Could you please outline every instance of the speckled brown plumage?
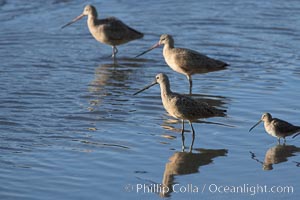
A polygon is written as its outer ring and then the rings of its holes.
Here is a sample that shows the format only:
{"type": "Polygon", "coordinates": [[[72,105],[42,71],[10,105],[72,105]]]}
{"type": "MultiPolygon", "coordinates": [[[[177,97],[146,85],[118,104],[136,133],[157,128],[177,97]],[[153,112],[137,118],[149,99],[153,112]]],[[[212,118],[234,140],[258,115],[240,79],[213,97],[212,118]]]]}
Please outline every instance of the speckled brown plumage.
{"type": "MultiPolygon", "coordinates": [[[[276,118],[272,118],[272,115],[269,113],[264,113],[261,118],[249,131],[250,131],[259,124],[259,123],[264,122],[264,127],[266,132],[270,135],[277,138],[278,140],[278,142],[280,142],[280,138],[283,138],[285,143],[285,137],[293,135],[299,132],[300,132],[300,126],[295,126],[283,120],[276,118]]],[[[294,136],[294,137],[298,135],[298,134],[294,136]]]]}
{"type": "Polygon", "coordinates": [[[139,39],[143,37],[143,33],[137,31],[123,23],[122,21],[114,17],[110,17],[105,19],[98,19],[97,17],[98,15],[95,7],[91,5],[87,5],[84,9],[83,13],[77,17],[67,24],[62,27],[63,28],[75,22],[85,16],[88,16],[87,22],[88,26],[90,32],[96,40],[102,43],[112,46],[113,50],[112,57],[115,57],[118,51],[116,47],[118,45],[124,44],[135,39],[139,39]]]}
{"type": "Polygon", "coordinates": [[[171,91],[169,80],[166,74],[161,73],[156,76],[155,81],[150,85],[135,93],[135,95],[147,89],[156,84],[159,84],[161,89],[161,97],[163,105],[166,110],[169,114],[175,118],[182,120],[182,127],[183,147],[184,149],[184,120],[188,120],[192,129],[193,137],[193,142],[194,140],[195,135],[194,129],[191,122],[200,118],[205,118],[217,116],[223,117],[227,114],[225,114],[226,110],[217,109],[203,102],[196,101],[190,97],[175,93],[171,91]]]}
{"type": "Polygon", "coordinates": [[[160,41],[149,49],[138,55],[138,57],[157,47],[161,45],[164,45],[163,51],[163,55],[166,62],[170,68],[179,73],[186,75],[190,85],[189,89],[190,95],[192,92],[192,74],[212,72],[225,69],[228,64],[222,61],[211,58],[196,51],[184,48],[174,48],[174,40],[172,36],[167,34],[163,34],[160,37],[160,41]]]}

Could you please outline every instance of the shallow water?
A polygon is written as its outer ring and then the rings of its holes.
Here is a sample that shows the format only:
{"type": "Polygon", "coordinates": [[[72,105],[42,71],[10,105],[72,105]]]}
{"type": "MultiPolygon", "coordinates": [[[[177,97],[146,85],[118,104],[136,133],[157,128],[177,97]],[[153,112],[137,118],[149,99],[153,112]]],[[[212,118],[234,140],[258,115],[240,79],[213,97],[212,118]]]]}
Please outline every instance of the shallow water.
{"type": "MultiPolygon", "coordinates": [[[[136,29],[145,33],[145,38],[119,47],[118,64],[114,65],[112,59],[108,57],[112,48],[95,41],[89,33],[84,19],[61,31],[61,26],[81,13],[86,2],[62,0],[41,1],[1,0],[0,5],[0,59],[0,90],[0,199],[158,199],[164,197],[172,199],[236,199],[247,198],[300,199],[299,166],[300,139],[288,138],[286,146],[277,145],[276,139],[267,135],[261,125],[248,134],[249,128],[258,121],[262,113],[268,111],[274,116],[299,125],[300,72],[299,61],[300,22],[299,15],[300,4],[296,1],[270,1],[264,2],[252,0],[247,2],[225,1],[194,1],[180,2],[167,0],[146,2],[136,1],[92,1],[102,17],[114,15],[136,29]],[[155,75],[160,72],[168,74],[174,91],[187,94],[188,82],[185,77],[172,71],[164,62],[161,47],[137,59],[133,57],[156,43],[163,32],[174,36],[176,46],[185,47],[196,50],[231,64],[227,70],[193,76],[195,97],[227,110],[228,117],[204,119],[194,125],[196,137],[192,154],[181,152],[181,123],[168,115],[162,107],[158,85],[136,96],[131,95],[153,80],[155,75]],[[160,183],[172,189],[164,194],[157,189],[160,183]],[[243,187],[244,191],[234,192],[231,186],[243,187]],[[269,192],[252,189],[265,185],[269,192]],[[293,191],[282,191],[286,185],[293,187],[293,191]],[[276,186],[277,192],[269,191],[272,186],[276,186]],[[224,191],[224,186],[229,186],[232,191],[224,191]],[[215,191],[217,185],[220,191],[215,191]]],[[[186,132],[186,145],[191,143],[191,132],[186,132]]]]}

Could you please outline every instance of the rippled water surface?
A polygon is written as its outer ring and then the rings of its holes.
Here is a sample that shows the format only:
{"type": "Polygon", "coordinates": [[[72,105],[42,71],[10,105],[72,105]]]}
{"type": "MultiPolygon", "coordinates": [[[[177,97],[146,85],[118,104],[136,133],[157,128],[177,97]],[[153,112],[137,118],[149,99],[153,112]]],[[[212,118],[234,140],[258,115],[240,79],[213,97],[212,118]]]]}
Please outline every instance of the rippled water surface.
{"type": "MultiPolygon", "coordinates": [[[[180,199],[242,199],[254,197],[258,199],[300,199],[299,173],[300,161],[300,138],[287,138],[287,145],[277,145],[276,139],[267,135],[261,125],[249,133],[249,128],[259,120],[262,113],[268,111],[274,116],[299,125],[300,100],[300,19],[300,4],[297,0],[283,1],[213,1],[209,0],[173,1],[169,0],[155,1],[84,1],[58,0],[42,1],[0,0],[0,60],[0,199],[157,199],[161,198],[180,199]],[[204,119],[194,124],[196,135],[193,153],[181,152],[181,123],[168,115],[162,106],[159,86],[154,87],[136,96],[131,95],[153,80],[155,75],[160,72],[168,74],[174,91],[185,94],[189,91],[186,77],[171,70],[164,61],[161,47],[139,58],[133,57],[158,41],[159,36],[164,33],[174,35],[175,45],[196,50],[231,64],[226,70],[193,76],[193,89],[194,97],[227,110],[227,117],[204,119]],[[89,33],[85,19],[61,31],[61,26],[81,13],[86,3],[92,3],[97,7],[101,17],[116,16],[132,27],[145,33],[145,38],[119,46],[118,61],[115,65],[110,57],[111,47],[96,42],[89,33]],[[163,185],[171,190],[163,193],[158,185],[163,185]],[[240,192],[234,192],[231,186],[240,187],[240,192]],[[258,187],[266,187],[268,191],[264,192],[258,187]],[[284,190],[286,185],[291,187],[290,191],[284,190]]],[[[187,124],[186,145],[191,143],[191,129],[187,124]]]]}

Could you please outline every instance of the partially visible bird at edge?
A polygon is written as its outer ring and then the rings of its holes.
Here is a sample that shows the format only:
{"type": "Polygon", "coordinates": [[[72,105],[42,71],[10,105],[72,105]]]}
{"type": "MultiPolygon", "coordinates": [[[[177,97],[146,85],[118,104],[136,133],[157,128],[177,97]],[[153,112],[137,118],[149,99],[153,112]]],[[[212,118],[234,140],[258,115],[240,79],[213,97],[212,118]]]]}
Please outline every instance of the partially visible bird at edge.
{"type": "Polygon", "coordinates": [[[261,118],[254,126],[250,128],[249,132],[251,131],[258,125],[262,122],[264,122],[264,127],[266,132],[270,135],[277,138],[278,142],[279,143],[280,143],[280,139],[283,138],[285,144],[286,140],[286,137],[294,135],[292,138],[294,138],[298,135],[300,134],[300,126],[296,126],[290,123],[283,120],[277,118],[273,118],[271,114],[269,113],[264,113],[261,117],[261,118]]]}

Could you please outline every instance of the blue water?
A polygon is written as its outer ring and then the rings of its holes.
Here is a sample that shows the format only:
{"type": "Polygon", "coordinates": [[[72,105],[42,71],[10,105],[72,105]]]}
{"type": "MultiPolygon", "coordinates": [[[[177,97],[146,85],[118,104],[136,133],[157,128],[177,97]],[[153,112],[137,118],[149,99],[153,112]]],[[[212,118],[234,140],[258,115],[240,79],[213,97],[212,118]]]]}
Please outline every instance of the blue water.
{"type": "MultiPolygon", "coordinates": [[[[77,1],[60,0],[42,1],[0,0],[0,60],[0,199],[159,199],[163,198],[172,199],[300,199],[299,169],[300,139],[287,138],[286,146],[278,145],[276,139],[266,134],[261,125],[248,134],[249,128],[257,122],[263,112],[269,112],[274,116],[299,125],[300,73],[300,37],[299,2],[295,0],[285,1],[192,1],[183,2],[167,0],[157,1],[77,1]],[[198,98],[227,110],[228,117],[204,119],[194,125],[196,132],[194,148],[192,153],[181,152],[181,123],[168,115],[162,106],[158,85],[136,96],[131,95],[151,82],[157,73],[163,72],[169,76],[173,91],[188,94],[188,82],[186,77],[171,70],[164,61],[161,48],[152,51],[137,59],[133,58],[158,41],[159,36],[164,33],[173,34],[175,46],[193,49],[230,64],[227,70],[193,76],[193,88],[194,98],[198,98]],[[110,57],[112,47],[96,42],[89,33],[85,19],[61,31],[60,27],[81,13],[86,3],[91,3],[97,7],[100,17],[115,16],[134,28],[145,33],[145,37],[119,47],[117,65],[110,57]],[[173,190],[163,194],[156,185],[166,185],[173,190]],[[234,187],[244,188],[241,192],[233,192],[234,187]],[[292,187],[292,191],[283,191],[286,186],[292,187]],[[279,190],[274,192],[269,191],[274,186],[279,190]],[[260,191],[266,185],[268,192],[260,191]],[[226,185],[231,190],[225,191],[226,185]]],[[[191,143],[191,135],[189,131],[185,133],[187,145],[191,143]]]]}

